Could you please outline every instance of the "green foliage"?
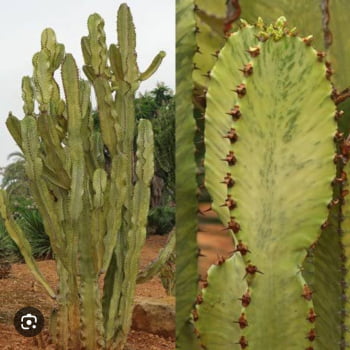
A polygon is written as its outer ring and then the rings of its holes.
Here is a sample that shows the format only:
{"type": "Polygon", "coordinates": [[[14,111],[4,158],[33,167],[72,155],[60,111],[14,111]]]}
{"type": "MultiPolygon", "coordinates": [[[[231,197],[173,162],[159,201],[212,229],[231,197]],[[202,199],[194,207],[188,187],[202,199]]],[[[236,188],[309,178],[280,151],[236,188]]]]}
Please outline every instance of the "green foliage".
{"type": "MultiPolygon", "coordinates": [[[[16,208],[15,214],[16,218],[16,222],[22,229],[26,238],[30,244],[33,257],[37,259],[51,259],[53,256],[50,241],[48,235],[46,234],[42,219],[37,209],[20,206],[16,208]]],[[[3,223],[0,223],[0,260],[4,258],[14,261],[23,260],[19,249],[8,233],[3,223]]]]}
{"type": "Polygon", "coordinates": [[[176,210],[175,207],[169,207],[166,206],[162,207],[156,207],[151,209],[148,216],[148,230],[147,230],[149,234],[153,234],[162,235],[167,234],[171,231],[175,224],[175,214],[176,210]]]}
{"type": "Polygon", "coordinates": [[[17,261],[21,259],[21,255],[17,246],[13,240],[12,240],[8,234],[4,225],[3,221],[1,219],[0,224],[0,262],[3,261],[13,261],[11,262],[17,261]]]}
{"type": "Polygon", "coordinates": [[[152,123],[155,135],[155,156],[156,174],[164,179],[167,192],[172,200],[174,200],[175,194],[175,104],[172,98],[169,103],[161,106],[157,117],[152,120],[152,123]]]}
{"type": "Polygon", "coordinates": [[[159,107],[156,103],[154,97],[151,93],[147,92],[143,94],[141,94],[136,98],[135,103],[135,108],[136,118],[139,119],[143,118],[144,119],[148,119],[150,120],[156,117],[159,107]]]}
{"type": "Polygon", "coordinates": [[[155,118],[159,115],[161,107],[170,105],[173,101],[174,98],[173,93],[170,88],[166,86],[162,83],[158,83],[157,87],[148,92],[141,94],[135,99],[135,113],[137,119],[149,119],[151,120],[155,118]]]}
{"type": "MultiPolygon", "coordinates": [[[[3,168],[2,188],[5,189],[8,195],[10,206],[13,210],[13,214],[17,222],[23,230],[31,246],[34,258],[48,258],[52,257],[52,253],[49,238],[46,234],[40,214],[36,208],[31,194],[29,188],[29,181],[25,171],[25,162],[24,155],[20,152],[10,153],[9,158],[16,157],[15,161],[3,168]]],[[[2,230],[1,243],[2,250],[0,256],[9,255],[14,259],[22,259],[21,254],[17,247],[8,234],[3,224],[1,227],[2,230]]]]}
{"type": "Polygon", "coordinates": [[[29,187],[29,183],[28,178],[25,171],[25,160],[23,155],[20,151],[9,154],[8,159],[16,157],[13,162],[12,162],[5,167],[1,169],[2,180],[1,187],[7,191],[12,208],[16,211],[17,208],[27,205],[31,205],[33,201],[30,192],[29,187]]]}
{"type": "Polygon", "coordinates": [[[33,208],[29,208],[23,207],[17,211],[19,215],[18,220],[19,224],[23,230],[31,246],[33,256],[37,259],[49,259],[53,257],[49,236],[46,234],[44,225],[42,219],[38,210],[33,208]]]}
{"type": "Polygon", "coordinates": [[[166,204],[170,201],[174,201],[175,193],[175,103],[173,94],[171,90],[163,84],[158,84],[156,88],[139,96],[135,101],[135,111],[137,119],[143,118],[151,120],[154,132],[155,146],[155,174],[164,180],[165,186],[162,197],[164,198],[161,202],[166,204]]]}

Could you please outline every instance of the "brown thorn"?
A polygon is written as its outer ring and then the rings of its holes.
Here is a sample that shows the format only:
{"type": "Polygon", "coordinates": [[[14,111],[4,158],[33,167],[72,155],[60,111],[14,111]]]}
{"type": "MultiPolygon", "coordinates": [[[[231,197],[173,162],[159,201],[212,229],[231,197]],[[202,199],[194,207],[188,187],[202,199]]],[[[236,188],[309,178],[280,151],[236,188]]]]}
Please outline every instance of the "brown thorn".
{"type": "Polygon", "coordinates": [[[313,40],[313,36],[311,35],[308,36],[303,38],[302,37],[302,41],[308,46],[311,46],[311,44],[313,40]]]}
{"type": "Polygon", "coordinates": [[[306,319],[311,323],[314,323],[316,320],[317,316],[313,308],[310,308],[309,311],[308,315],[306,319]]]}
{"type": "Polygon", "coordinates": [[[347,162],[347,157],[340,154],[335,154],[334,159],[333,157],[333,162],[336,164],[338,164],[339,159],[342,162],[340,163],[345,165],[347,162]]]}
{"type": "Polygon", "coordinates": [[[251,56],[252,57],[257,57],[260,53],[260,48],[258,47],[252,47],[247,50],[247,51],[251,56]]]}
{"type": "Polygon", "coordinates": [[[229,112],[225,113],[229,115],[235,120],[238,120],[241,116],[240,108],[239,105],[235,105],[233,109],[232,108],[229,112]]]}
{"type": "MultiPolygon", "coordinates": [[[[326,77],[329,81],[330,80],[332,75],[334,74],[334,70],[331,68],[327,68],[326,71],[326,77]]],[[[334,99],[333,96],[331,96],[334,101],[335,101],[335,97],[334,99]]]]}
{"type": "Polygon", "coordinates": [[[247,327],[248,326],[248,322],[247,319],[245,315],[245,313],[242,313],[239,318],[238,321],[234,321],[234,323],[238,323],[241,330],[242,329],[243,329],[247,327]]]}
{"type": "Polygon", "coordinates": [[[220,266],[225,263],[226,260],[225,257],[221,256],[222,255],[217,254],[217,262],[216,260],[215,265],[220,266]]]}
{"type": "Polygon", "coordinates": [[[234,217],[230,217],[230,222],[229,220],[228,225],[225,229],[225,230],[228,229],[232,230],[236,235],[238,233],[240,229],[240,225],[233,219],[235,219],[234,217]]]}
{"type": "Polygon", "coordinates": [[[218,51],[214,51],[216,52],[210,55],[216,58],[218,58],[220,51],[221,50],[216,50],[218,51]]]}
{"type": "Polygon", "coordinates": [[[318,51],[317,54],[318,61],[323,62],[324,58],[326,55],[326,53],[322,51],[318,51]]]}
{"type": "MultiPolygon", "coordinates": [[[[340,147],[341,149],[341,154],[344,156],[348,158],[350,154],[350,142],[349,137],[343,141],[340,147]]],[[[341,136],[345,136],[343,135],[345,134],[341,133],[340,132],[341,136]]]]}
{"type": "Polygon", "coordinates": [[[341,197],[343,198],[349,194],[349,190],[343,190],[341,193],[341,197]]]}
{"type": "Polygon", "coordinates": [[[336,121],[340,120],[343,115],[344,115],[344,111],[342,110],[337,110],[334,117],[336,121]]]}
{"type": "Polygon", "coordinates": [[[232,173],[227,173],[225,177],[224,176],[224,181],[223,181],[220,183],[226,184],[228,188],[230,188],[234,186],[235,182],[232,177],[231,174],[232,173]]]}
{"type": "Polygon", "coordinates": [[[255,273],[258,273],[262,274],[264,273],[258,270],[257,266],[253,265],[250,262],[246,267],[245,269],[246,273],[246,274],[243,279],[249,275],[253,275],[254,277],[255,273]]]}
{"type": "Polygon", "coordinates": [[[233,128],[231,128],[230,131],[228,131],[226,135],[222,137],[229,139],[230,143],[232,144],[236,142],[238,138],[238,136],[235,129],[233,128]]]}
{"type": "Polygon", "coordinates": [[[325,229],[329,226],[329,222],[327,221],[326,221],[321,225],[321,229],[323,230],[325,229]]]}
{"type": "Polygon", "coordinates": [[[312,298],[313,291],[311,290],[307,284],[304,284],[303,291],[303,293],[301,295],[304,299],[310,301],[312,298]]]}
{"type": "Polygon", "coordinates": [[[243,241],[239,240],[237,245],[236,246],[234,252],[233,250],[233,254],[235,252],[240,252],[242,256],[244,256],[248,253],[250,253],[250,250],[249,250],[247,245],[241,242],[243,241]]]}
{"type": "Polygon", "coordinates": [[[205,283],[207,285],[208,284],[207,277],[207,276],[203,278],[200,276],[199,278],[199,282],[202,282],[204,286],[205,283]]]}
{"type": "Polygon", "coordinates": [[[340,200],[338,199],[332,199],[331,201],[327,206],[328,209],[330,209],[330,208],[335,206],[339,204],[340,200]]]}
{"type": "Polygon", "coordinates": [[[339,94],[336,88],[333,86],[332,88],[331,97],[334,102],[339,96],[339,94]]]}
{"type": "Polygon", "coordinates": [[[203,303],[203,299],[202,295],[197,295],[196,299],[196,303],[198,304],[202,304],[203,303]]]}
{"type": "Polygon", "coordinates": [[[239,299],[237,299],[241,301],[243,307],[245,307],[249,306],[249,305],[251,301],[251,297],[248,289],[242,296],[243,297],[239,299]]]}
{"type": "Polygon", "coordinates": [[[226,156],[226,158],[220,160],[222,160],[227,162],[229,166],[232,166],[236,164],[236,160],[237,161],[233,151],[229,151],[229,152],[226,156]]]}
{"type": "Polygon", "coordinates": [[[241,98],[245,96],[246,92],[246,87],[244,83],[240,83],[242,84],[237,85],[235,90],[232,90],[237,93],[238,97],[241,98]]]}
{"type": "Polygon", "coordinates": [[[237,344],[239,344],[241,347],[241,349],[244,349],[248,347],[248,342],[246,338],[244,337],[246,336],[241,336],[237,344]]]}
{"type": "Polygon", "coordinates": [[[202,74],[202,76],[207,78],[210,79],[211,79],[210,71],[209,70],[206,74],[202,74]]]}
{"type": "Polygon", "coordinates": [[[342,142],[344,139],[344,133],[343,133],[339,131],[337,131],[334,136],[334,141],[337,142],[342,142]]]}
{"type": "Polygon", "coordinates": [[[220,207],[224,207],[224,206],[228,207],[229,210],[232,210],[236,208],[237,207],[237,203],[231,198],[231,195],[227,195],[227,197],[224,204],[220,205],[220,207]]]}
{"type": "Polygon", "coordinates": [[[336,105],[337,105],[344,101],[348,98],[350,97],[350,89],[348,88],[347,88],[344,90],[340,93],[339,93],[337,97],[334,101],[336,105]]]}
{"type": "Polygon", "coordinates": [[[248,77],[249,76],[253,73],[253,65],[250,63],[249,63],[245,65],[243,69],[238,69],[243,72],[244,76],[248,77]]]}
{"type": "Polygon", "coordinates": [[[340,175],[340,177],[336,177],[333,181],[333,183],[338,183],[343,184],[345,183],[347,179],[347,175],[346,172],[342,171],[340,175]]]}
{"type": "Polygon", "coordinates": [[[306,338],[310,341],[314,341],[316,337],[316,333],[315,329],[310,329],[310,330],[307,335],[306,338]]]}
{"type": "Polygon", "coordinates": [[[316,249],[317,245],[317,241],[314,242],[310,245],[309,249],[313,249],[312,250],[316,249]]]}

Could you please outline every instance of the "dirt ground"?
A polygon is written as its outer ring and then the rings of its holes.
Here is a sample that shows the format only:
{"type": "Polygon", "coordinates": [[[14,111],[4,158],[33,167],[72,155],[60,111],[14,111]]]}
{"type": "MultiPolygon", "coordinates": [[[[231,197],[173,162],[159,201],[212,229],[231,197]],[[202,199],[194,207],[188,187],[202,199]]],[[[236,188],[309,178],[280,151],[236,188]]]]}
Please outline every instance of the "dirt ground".
{"type": "Polygon", "coordinates": [[[217,222],[217,215],[211,210],[209,210],[210,206],[208,203],[202,203],[199,207],[200,211],[205,215],[199,215],[199,231],[197,237],[198,246],[200,247],[201,255],[199,258],[198,266],[200,275],[202,280],[206,279],[207,271],[211,265],[217,261],[220,256],[226,258],[230,257],[234,248],[231,236],[222,224],[217,222]]]}
{"type": "MultiPolygon", "coordinates": [[[[45,323],[47,326],[50,313],[53,306],[53,302],[46,294],[42,288],[35,280],[25,264],[13,264],[9,279],[0,279],[0,350],[31,350],[38,349],[37,342],[43,340],[39,336],[32,338],[26,338],[17,333],[13,325],[13,318],[17,310],[27,306],[32,306],[38,308],[43,314],[45,318],[45,323]]],[[[132,350],[171,350],[175,349],[175,343],[174,339],[166,339],[159,336],[138,331],[131,331],[128,340],[128,347],[132,350]]],[[[146,266],[149,262],[155,258],[160,248],[164,246],[168,236],[150,236],[147,240],[146,245],[143,250],[140,263],[142,267],[146,266]]],[[[141,296],[161,298],[167,296],[158,277],[146,283],[137,286],[136,295],[141,296]]],[[[57,276],[55,270],[55,262],[52,260],[38,262],[39,267],[51,286],[56,286],[57,282],[57,276]]],[[[41,332],[45,335],[46,329],[41,332]]]]}

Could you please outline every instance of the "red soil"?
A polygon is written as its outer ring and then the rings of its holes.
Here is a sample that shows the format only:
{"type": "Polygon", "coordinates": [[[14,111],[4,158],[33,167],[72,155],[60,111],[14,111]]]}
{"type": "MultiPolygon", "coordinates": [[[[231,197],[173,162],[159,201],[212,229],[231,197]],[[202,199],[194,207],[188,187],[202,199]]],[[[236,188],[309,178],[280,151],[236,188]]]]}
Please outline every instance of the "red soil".
{"type": "MultiPolygon", "coordinates": [[[[41,286],[36,282],[31,273],[25,264],[13,264],[10,276],[9,278],[0,280],[0,349],[5,350],[30,350],[39,349],[38,343],[42,342],[44,337],[39,336],[32,338],[26,338],[17,333],[13,325],[13,318],[17,310],[27,306],[32,306],[38,308],[43,314],[47,326],[50,313],[54,305],[52,300],[47,295],[41,286]]],[[[171,350],[175,349],[175,343],[173,339],[166,339],[155,335],[137,331],[131,331],[128,340],[128,348],[131,350],[171,350]]],[[[156,257],[160,248],[164,246],[168,236],[150,236],[147,241],[142,253],[140,265],[143,267],[156,257]]],[[[143,296],[161,298],[167,296],[158,277],[144,284],[137,286],[136,295],[143,296]]],[[[51,286],[55,287],[57,283],[57,277],[55,267],[55,263],[52,259],[38,262],[39,267],[45,277],[51,286]]],[[[48,330],[44,328],[42,335],[48,330]]],[[[51,349],[47,345],[44,349],[51,349]]]]}

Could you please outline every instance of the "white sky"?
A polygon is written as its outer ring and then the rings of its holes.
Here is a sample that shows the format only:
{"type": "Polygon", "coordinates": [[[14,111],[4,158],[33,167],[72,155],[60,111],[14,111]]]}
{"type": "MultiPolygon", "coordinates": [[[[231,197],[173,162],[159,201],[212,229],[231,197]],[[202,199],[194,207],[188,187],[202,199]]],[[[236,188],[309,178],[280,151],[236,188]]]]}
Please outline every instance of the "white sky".
{"type": "Polygon", "coordinates": [[[80,68],[83,62],[80,44],[81,37],[87,35],[87,20],[89,15],[98,12],[104,19],[108,45],[116,42],[116,15],[118,7],[122,2],[126,2],[131,9],[136,28],[138,61],[140,70],[144,70],[159,51],[164,50],[167,54],[161,66],[152,78],[141,84],[140,91],[151,90],[155,87],[157,82],[163,82],[174,90],[175,86],[175,0],[153,0],[149,1],[139,0],[62,0],[58,1],[46,0],[10,0],[2,3],[0,14],[0,45],[1,49],[0,62],[0,168],[8,163],[7,156],[18,149],[7,129],[5,123],[9,111],[19,118],[23,118],[21,94],[21,80],[24,75],[32,75],[32,67],[31,60],[34,53],[40,50],[40,37],[42,30],[48,27],[53,28],[56,34],[57,41],[65,45],[65,51],[73,54],[80,68]]]}

